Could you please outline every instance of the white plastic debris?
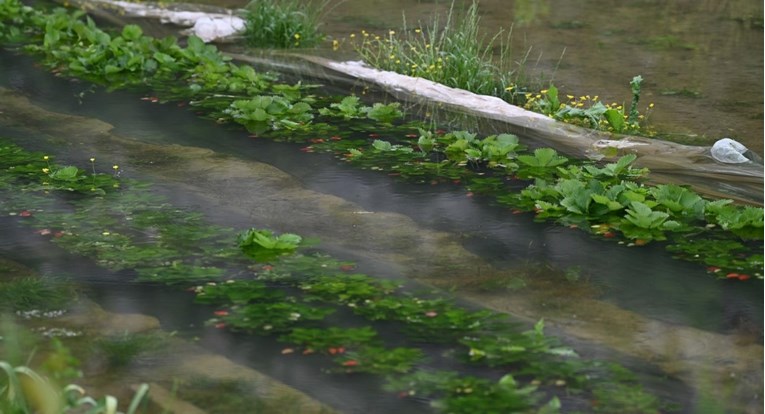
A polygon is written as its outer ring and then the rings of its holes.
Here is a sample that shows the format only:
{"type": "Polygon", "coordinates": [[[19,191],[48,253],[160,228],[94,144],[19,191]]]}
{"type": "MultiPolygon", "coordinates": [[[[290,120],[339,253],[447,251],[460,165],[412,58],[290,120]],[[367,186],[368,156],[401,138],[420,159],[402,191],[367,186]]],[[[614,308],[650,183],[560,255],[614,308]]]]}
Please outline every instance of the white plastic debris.
{"type": "Polygon", "coordinates": [[[246,24],[243,19],[233,16],[226,16],[222,17],[202,17],[196,20],[193,26],[189,31],[206,43],[211,41],[223,39],[235,35],[243,33],[245,29],[246,24]]]}
{"type": "Polygon", "coordinates": [[[101,3],[117,8],[123,15],[150,18],[157,18],[163,23],[169,23],[190,28],[185,31],[186,34],[195,35],[205,42],[224,40],[235,35],[242,34],[245,30],[246,24],[245,20],[232,14],[216,13],[209,13],[198,11],[180,11],[170,10],[150,4],[145,4],[123,1],[99,0],[95,3],[101,3]]]}
{"type": "Polygon", "coordinates": [[[714,143],[711,149],[712,158],[721,163],[734,164],[740,164],[752,161],[744,155],[748,150],[748,148],[742,144],[730,138],[722,138],[714,143]]]}

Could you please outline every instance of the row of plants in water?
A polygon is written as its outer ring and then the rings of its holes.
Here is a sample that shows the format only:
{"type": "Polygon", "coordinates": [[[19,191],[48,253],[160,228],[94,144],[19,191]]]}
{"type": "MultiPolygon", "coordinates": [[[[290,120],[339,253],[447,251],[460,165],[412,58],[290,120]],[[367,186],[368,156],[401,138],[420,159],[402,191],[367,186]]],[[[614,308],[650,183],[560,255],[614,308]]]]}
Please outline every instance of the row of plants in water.
{"type": "MultiPolygon", "coordinates": [[[[364,62],[375,68],[426,79],[448,86],[486,95],[496,96],[508,102],[545,115],[557,120],[590,128],[622,134],[630,133],[651,136],[657,134],[645,124],[654,104],[647,105],[643,115],[639,110],[642,76],[636,76],[630,81],[631,99],[629,106],[624,103],[603,103],[595,96],[585,95],[577,98],[572,95],[563,95],[551,82],[545,87],[539,87],[545,82],[539,81],[533,82],[526,72],[531,48],[519,58],[514,56],[511,48],[512,30],[506,33],[502,30],[490,37],[480,32],[479,4],[473,1],[465,10],[457,11],[453,1],[442,21],[437,15],[430,23],[409,27],[405,18],[400,29],[377,34],[363,30],[359,33],[352,33],[348,39],[332,40],[332,50],[338,50],[348,43],[364,62]]],[[[250,45],[263,48],[290,48],[315,47],[325,39],[320,30],[321,20],[334,6],[331,1],[302,3],[291,0],[254,1],[246,7],[247,29],[245,35],[250,45]]]]}
{"type": "MultiPolygon", "coordinates": [[[[235,235],[233,230],[207,224],[201,215],[175,208],[162,197],[152,194],[148,184],[119,178],[114,172],[98,173],[94,159],[90,171],[55,163],[52,156],[29,152],[9,142],[0,143],[0,211],[66,251],[89,258],[107,269],[135,275],[137,280],[172,285],[192,291],[197,302],[212,307],[211,327],[272,336],[284,344],[282,358],[321,358],[325,371],[331,374],[367,374],[385,376],[388,390],[402,398],[428,399],[437,410],[453,413],[556,412],[563,405],[599,412],[631,411],[649,413],[658,412],[662,404],[653,396],[643,391],[633,374],[619,365],[581,359],[573,350],[544,334],[543,320],[529,330],[507,320],[507,315],[464,307],[442,293],[429,291],[417,295],[397,281],[379,279],[357,272],[355,264],[319,253],[298,235],[253,228],[235,235]],[[468,375],[456,370],[440,369],[445,360],[451,368],[487,367],[486,375],[468,375]],[[70,169],[78,172],[62,180],[56,173],[70,169]],[[390,330],[404,334],[406,341],[389,337],[390,330]],[[339,323],[331,314],[345,315],[339,323]]],[[[1,287],[16,291],[24,286],[1,287]]]]}
{"type": "Polygon", "coordinates": [[[82,20],[82,13],[56,9],[49,13],[26,7],[16,0],[5,0],[0,6],[0,14],[8,21],[0,27],[0,42],[23,44],[25,49],[42,57],[44,63],[55,72],[83,78],[113,88],[133,88],[154,93],[153,101],[179,100],[219,123],[239,123],[255,135],[282,141],[310,144],[302,150],[331,152],[356,165],[423,182],[449,181],[465,185],[471,194],[484,194],[495,202],[509,207],[513,213],[534,212],[537,220],[553,220],[629,246],[639,246],[654,241],[664,242],[675,257],[705,264],[709,272],[717,277],[741,280],[763,277],[762,233],[763,208],[736,205],[730,200],[707,201],[688,188],[675,185],[646,185],[649,170],[630,167],[636,156],[628,155],[606,165],[566,158],[549,147],[530,151],[512,134],[482,137],[466,131],[442,131],[418,121],[402,121],[403,113],[399,103],[364,105],[358,97],[329,97],[312,94],[320,85],[281,84],[275,75],[256,72],[251,66],[233,64],[213,46],[203,44],[198,38],[190,37],[186,47],[179,46],[174,38],[156,39],[143,35],[140,28],[130,24],[114,35],[101,30],[89,19],[82,20]]]}

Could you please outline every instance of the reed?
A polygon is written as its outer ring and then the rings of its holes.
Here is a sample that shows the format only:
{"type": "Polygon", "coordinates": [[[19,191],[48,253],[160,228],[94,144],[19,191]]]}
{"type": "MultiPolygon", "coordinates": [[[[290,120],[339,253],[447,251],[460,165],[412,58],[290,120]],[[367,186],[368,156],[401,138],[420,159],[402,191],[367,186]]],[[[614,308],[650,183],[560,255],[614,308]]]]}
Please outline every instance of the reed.
{"type": "Polygon", "coordinates": [[[526,82],[524,69],[530,49],[517,61],[513,60],[511,44],[512,28],[506,32],[501,30],[491,37],[481,33],[477,2],[473,2],[464,13],[456,13],[453,2],[444,20],[436,16],[430,24],[410,29],[404,17],[402,35],[391,29],[384,35],[377,35],[362,30],[360,35],[351,35],[355,49],[365,62],[376,68],[428,79],[448,86],[467,90],[480,94],[497,96],[511,103],[521,103],[525,98],[519,86],[526,82]]]}

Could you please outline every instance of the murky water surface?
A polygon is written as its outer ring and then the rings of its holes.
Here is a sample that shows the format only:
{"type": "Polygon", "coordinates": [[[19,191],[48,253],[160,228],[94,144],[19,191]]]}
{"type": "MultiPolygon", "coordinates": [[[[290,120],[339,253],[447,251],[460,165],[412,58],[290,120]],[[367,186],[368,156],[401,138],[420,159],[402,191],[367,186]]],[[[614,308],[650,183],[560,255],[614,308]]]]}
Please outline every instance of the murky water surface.
{"type": "MultiPolygon", "coordinates": [[[[28,113],[0,125],[0,134],[30,147],[58,154],[61,159],[113,159],[137,178],[149,179],[176,205],[204,212],[214,222],[237,228],[260,226],[320,237],[321,248],[341,258],[359,260],[363,271],[455,289],[462,297],[531,321],[546,317],[555,333],[595,355],[621,354],[624,359],[652,364],[656,369],[697,389],[699,394],[685,403],[687,413],[703,409],[704,393],[727,386],[720,399],[729,412],[759,411],[763,402],[754,392],[762,387],[762,283],[742,284],[716,282],[699,266],[673,260],[660,246],[632,249],[593,239],[578,231],[533,222],[527,215],[512,215],[481,200],[466,197],[464,188],[406,184],[380,174],[353,169],[327,156],[297,152],[296,146],[249,139],[244,131],[217,126],[175,106],[151,104],[130,93],[106,93],[83,84],[64,81],[32,67],[30,60],[5,54],[0,55],[0,86],[16,90],[44,109],[99,119],[114,126],[116,133],[134,147],[107,135],[92,141],[88,131],[69,136],[28,113]],[[271,188],[262,183],[278,180],[290,191],[271,188]],[[212,153],[189,150],[185,146],[208,148],[212,153]],[[341,215],[350,208],[365,214],[341,215]]],[[[639,73],[649,80],[644,98],[657,103],[656,123],[669,130],[731,135],[743,140],[750,133],[757,138],[746,143],[761,150],[762,54],[740,52],[763,34],[752,14],[763,7],[749,2],[623,2],[483,1],[486,27],[514,24],[518,38],[525,32],[527,43],[544,52],[539,65],[553,68],[564,45],[568,50],[555,76],[559,83],[578,94],[599,93],[604,99],[627,100],[627,80],[639,73]],[[700,91],[701,99],[660,93],[684,88],[700,91]]],[[[186,329],[204,318],[198,308],[174,297],[170,308],[153,289],[92,283],[105,275],[94,267],[67,265],[65,256],[33,243],[8,221],[0,222],[0,253],[22,257],[42,270],[69,268],[92,286],[105,308],[156,315],[168,329],[186,329]]],[[[347,412],[418,412],[423,407],[400,405],[376,394],[376,384],[356,384],[307,375],[316,367],[292,366],[257,356],[265,350],[277,351],[276,345],[247,342],[236,335],[217,334],[202,343],[275,376],[347,412]],[[353,386],[354,398],[347,398],[342,390],[353,386]]],[[[413,21],[445,8],[437,3],[353,0],[336,7],[329,30],[339,35],[367,26],[368,30],[399,24],[402,8],[413,21]]],[[[76,119],[52,117],[50,122],[77,123],[76,119]]]]}

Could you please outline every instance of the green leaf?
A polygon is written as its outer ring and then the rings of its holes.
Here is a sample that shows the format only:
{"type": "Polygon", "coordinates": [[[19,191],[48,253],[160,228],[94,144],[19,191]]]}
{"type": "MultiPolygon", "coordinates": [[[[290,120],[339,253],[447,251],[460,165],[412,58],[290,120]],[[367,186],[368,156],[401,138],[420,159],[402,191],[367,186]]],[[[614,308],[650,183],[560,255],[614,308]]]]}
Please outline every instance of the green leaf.
{"type": "Polygon", "coordinates": [[[516,158],[522,163],[534,167],[552,167],[564,164],[569,160],[565,157],[559,156],[555,150],[551,148],[539,148],[534,151],[534,156],[526,155],[520,155],[516,158]]]}
{"type": "Polygon", "coordinates": [[[614,166],[614,171],[616,175],[620,174],[624,170],[633,162],[637,159],[637,155],[633,154],[628,154],[619,158],[619,159],[614,166]]]}
{"type": "Polygon", "coordinates": [[[53,179],[65,181],[72,181],[76,180],[79,172],[78,168],[73,166],[68,166],[59,169],[48,175],[53,179]]]}
{"type": "Polygon", "coordinates": [[[115,65],[109,64],[107,64],[104,68],[104,73],[107,75],[119,72],[123,71],[121,70],[123,69],[115,65]]]}
{"type": "Polygon", "coordinates": [[[506,374],[498,381],[498,385],[502,386],[501,387],[513,389],[517,388],[517,382],[511,374],[506,374]]]}
{"type": "Polygon", "coordinates": [[[240,233],[237,239],[240,247],[244,253],[259,261],[263,261],[270,260],[281,255],[292,253],[301,243],[303,239],[299,236],[294,234],[286,233],[276,237],[271,231],[267,230],[250,229],[250,230],[240,233]]]}
{"type": "Polygon", "coordinates": [[[592,199],[597,203],[607,206],[610,211],[615,211],[624,208],[624,205],[623,205],[617,201],[613,200],[606,196],[597,194],[591,194],[592,199]]]}
{"type": "Polygon", "coordinates": [[[548,89],[547,96],[548,101],[550,105],[550,113],[553,113],[559,110],[561,104],[558,97],[558,90],[554,85],[550,85],[548,89]]]}
{"type": "Polygon", "coordinates": [[[267,112],[262,108],[257,108],[250,114],[249,118],[257,122],[264,122],[268,120],[269,116],[267,112]]]}
{"type": "Polygon", "coordinates": [[[428,154],[433,148],[435,142],[433,138],[429,136],[421,135],[418,140],[418,146],[421,152],[428,154]]]}
{"type": "Polygon", "coordinates": [[[637,227],[645,229],[651,229],[658,228],[669,216],[667,213],[654,211],[647,205],[640,202],[634,201],[630,203],[632,208],[627,210],[628,215],[624,217],[630,222],[637,227]]]}
{"type": "Polygon", "coordinates": [[[615,132],[620,133],[624,130],[626,123],[623,115],[621,111],[614,109],[609,109],[605,111],[604,115],[606,119],[615,132]]]}
{"type": "Polygon", "coordinates": [[[376,149],[380,151],[390,151],[392,150],[392,146],[390,142],[382,140],[377,139],[373,141],[373,147],[376,149]]]}
{"type": "Polygon", "coordinates": [[[125,25],[122,31],[122,37],[128,40],[132,40],[133,41],[139,39],[143,35],[142,30],[139,26],[135,25],[125,25]]]}

